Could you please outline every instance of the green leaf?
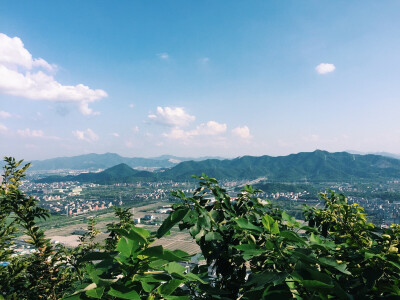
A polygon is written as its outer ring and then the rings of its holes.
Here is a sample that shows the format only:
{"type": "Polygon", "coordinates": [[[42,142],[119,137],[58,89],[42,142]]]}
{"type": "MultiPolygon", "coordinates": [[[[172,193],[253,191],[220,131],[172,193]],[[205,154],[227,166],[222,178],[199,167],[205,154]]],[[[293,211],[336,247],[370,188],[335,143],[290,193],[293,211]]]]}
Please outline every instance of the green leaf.
{"type": "Polygon", "coordinates": [[[156,257],[161,258],[163,255],[163,247],[161,246],[154,246],[145,249],[138,254],[152,257],[156,257]]]}
{"type": "Polygon", "coordinates": [[[141,283],[143,290],[149,293],[153,291],[155,287],[155,285],[154,284],[150,284],[146,282],[142,281],[139,283],[141,283]]]}
{"type": "Polygon", "coordinates": [[[104,292],[105,288],[106,287],[102,286],[91,290],[87,290],[86,293],[86,295],[92,297],[92,298],[101,299],[102,296],[104,292]]]}
{"type": "Polygon", "coordinates": [[[389,260],[386,261],[391,264],[397,268],[400,269],[400,264],[397,263],[389,260]]]}
{"type": "Polygon", "coordinates": [[[166,234],[172,227],[183,219],[189,211],[189,208],[178,208],[178,209],[171,213],[165,220],[160,227],[157,232],[157,238],[160,238],[166,234]]]}
{"type": "Polygon", "coordinates": [[[267,231],[273,234],[278,234],[279,232],[279,228],[278,224],[272,217],[267,214],[263,216],[262,222],[264,226],[267,231]]]}
{"type": "Polygon", "coordinates": [[[178,250],[170,251],[172,250],[165,249],[164,250],[162,246],[155,246],[145,249],[139,253],[142,255],[148,256],[150,257],[154,257],[168,261],[185,261],[189,260],[190,255],[184,251],[178,250]]]}
{"type": "Polygon", "coordinates": [[[243,285],[246,286],[250,286],[255,285],[256,287],[259,286],[265,286],[265,284],[273,282],[274,284],[278,284],[284,281],[288,275],[288,273],[284,272],[280,272],[262,271],[264,272],[256,273],[252,273],[249,277],[248,281],[243,285]]]}
{"type": "Polygon", "coordinates": [[[283,231],[279,233],[279,235],[291,241],[300,243],[304,245],[306,245],[306,242],[296,233],[292,231],[283,231]]]}
{"type": "Polygon", "coordinates": [[[117,245],[116,250],[126,257],[129,257],[139,246],[136,242],[136,246],[134,242],[134,241],[130,239],[126,239],[125,237],[122,237],[119,241],[117,245]]]}
{"type": "Polygon", "coordinates": [[[136,232],[138,234],[142,236],[142,237],[146,239],[147,238],[150,236],[150,232],[147,230],[143,228],[134,226],[132,225],[130,228],[130,230],[132,230],[136,232]]]}
{"type": "Polygon", "coordinates": [[[158,292],[159,292],[161,296],[167,296],[172,294],[184,281],[182,280],[175,279],[171,279],[170,281],[162,285],[158,288],[158,292]]]}
{"type": "Polygon", "coordinates": [[[175,262],[172,262],[170,263],[164,267],[164,270],[170,274],[175,273],[182,274],[185,270],[186,272],[186,268],[179,264],[175,262]]]}
{"type": "Polygon", "coordinates": [[[205,241],[222,241],[223,239],[221,235],[217,232],[208,232],[205,236],[205,241]]]}
{"type": "Polygon", "coordinates": [[[288,214],[284,211],[282,213],[282,220],[286,221],[288,226],[292,227],[297,226],[301,225],[300,224],[300,223],[296,221],[296,219],[288,214]]]}
{"type": "Polygon", "coordinates": [[[275,221],[272,226],[271,231],[272,234],[279,234],[280,230],[279,231],[279,226],[277,221],[275,221]]]}
{"type": "Polygon", "coordinates": [[[140,300],[140,296],[139,295],[135,290],[125,291],[124,292],[117,290],[112,287],[111,287],[109,291],[108,290],[108,295],[124,299],[140,300]]]}
{"type": "Polygon", "coordinates": [[[160,282],[161,283],[169,281],[171,279],[170,275],[163,273],[150,273],[152,274],[140,275],[135,275],[134,279],[139,282],[154,283],[160,282]]]}
{"type": "Polygon", "coordinates": [[[152,261],[149,263],[149,267],[152,269],[157,269],[167,264],[168,262],[167,260],[159,259],[152,261]]]}
{"type": "Polygon", "coordinates": [[[86,267],[86,272],[87,272],[89,276],[95,284],[99,284],[101,278],[98,276],[104,272],[102,271],[104,270],[95,268],[92,264],[88,264],[86,267]]]}
{"type": "Polygon", "coordinates": [[[323,243],[321,239],[318,235],[316,235],[313,233],[312,232],[310,238],[310,242],[311,242],[315,244],[322,245],[323,243]]]}
{"type": "Polygon", "coordinates": [[[301,283],[306,289],[317,291],[327,291],[331,290],[334,286],[333,284],[328,284],[320,281],[314,280],[302,280],[301,283]]]}
{"type": "Polygon", "coordinates": [[[190,280],[198,281],[204,284],[206,284],[206,282],[204,281],[199,277],[195,274],[190,272],[186,274],[185,273],[184,277],[190,280]]]}
{"type": "Polygon", "coordinates": [[[164,249],[164,252],[162,257],[161,258],[171,261],[185,261],[189,260],[189,255],[186,253],[182,251],[174,250],[176,251],[171,251],[167,249],[164,249]],[[182,254],[185,253],[185,255],[182,254]]]}
{"type": "Polygon", "coordinates": [[[248,260],[254,257],[262,254],[265,253],[265,249],[261,249],[259,248],[254,244],[240,244],[242,245],[232,246],[235,248],[239,250],[243,251],[243,258],[246,260],[248,260]]]}
{"type": "Polygon", "coordinates": [[[339,264],[334,258],[320,257],[319,260],[321,263],[321,264],[326,266],[330,266],[347,275],[351,275],[351,274],[347,269],[347,265],[345,264],[339,264]]]}
{"type": "Polygon", "coordinates": [[[132,229],[128,231],[124,229],[119,228],[115,228],[111,230],[117,233],[122,237],[125,237],[139,243],[139,244],[143,245],[147,244],[147,240],[145,236],[133,229],[132,229]]]}
{"type": "Polygon", "coordinates": [[[237,218],[233,220],[237,223],[240,228],[250,230],[256,231],[258,232],[262,232],[262,229],[256,226],[247,220],[248,219],[242,218],[237,218]]]}

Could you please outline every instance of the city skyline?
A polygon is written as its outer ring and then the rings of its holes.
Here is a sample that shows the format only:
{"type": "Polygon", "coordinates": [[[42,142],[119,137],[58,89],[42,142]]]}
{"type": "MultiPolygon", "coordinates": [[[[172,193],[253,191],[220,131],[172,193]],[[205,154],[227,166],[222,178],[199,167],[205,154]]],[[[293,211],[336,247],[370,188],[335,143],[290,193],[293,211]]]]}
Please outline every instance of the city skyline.
{"type": "Polygon", "coordinates": [[[188,157],[210,156],[233,157],[244,155],[284,155],[321,149],[333,152],[347,150],[400,153],[400,132],[397,112],[400,108],[398,83],[400,64],[400,37],[396,29],[400,24],[397,14],[400,2],[388,1],[381,5],[374,1],[300,2],[257,1],[250,3],[220,1],[216,2],[167,1],[160,3],[122,1],[117,3],[70,1],[66,3],[18,1],[0,1],[0,154],[27,160],[110,152],[129,157],[153,157],[165,154],[188,157]]]}

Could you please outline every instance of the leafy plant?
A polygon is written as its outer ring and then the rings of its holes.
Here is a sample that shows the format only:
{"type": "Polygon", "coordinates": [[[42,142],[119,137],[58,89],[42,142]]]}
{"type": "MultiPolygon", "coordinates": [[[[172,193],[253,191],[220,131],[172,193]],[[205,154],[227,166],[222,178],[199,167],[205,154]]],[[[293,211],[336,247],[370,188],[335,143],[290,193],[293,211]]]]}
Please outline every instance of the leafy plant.
{"type": "Polygon", "coordinates": [[[356,204],[349,204],[345,196],[332,191],[320,195],[325,204],[323,208],[304,206],[304,220],[297,220],[269,201],[258,198],[260,191],[246,185],[236,197],[231,197],[218,183],[216,179],[203,175],[198,177],[199,186],[191,196],[177,190],[171,194],[179,200],[173,206],[173,210],[155,233],[134,225],[129,209],[114,208],[119,221],[107,225],[110,234],[104,246],[95,241],[98,232],[95,219],[89,219],[88,230],[80,239],[80,244],[77,248],[69,249],[53,246],[38,226],[36,220],[49,218],[48,212],[38,206],[38,200],[27,196],[18,189],[20,181],[29,165],[20,168],[21,162],[7,157],[0,192],[0,261],[5,263],[0,264],[0,298],[17,299],[221,299],[400,299],[400,225],[394,224],[388,229],[381,229],[368,222],[364,209],[356,204]],[[200,263],[193,263],[193,257],[181,250],[170,250],[154,245],[155,241],[167,235],[177,224],[182,231],[187,231],[201,249],[200,263]],[[31,255],[13,256],[12,244],[16,233],[21,228],[35,250],[31,255]]]}

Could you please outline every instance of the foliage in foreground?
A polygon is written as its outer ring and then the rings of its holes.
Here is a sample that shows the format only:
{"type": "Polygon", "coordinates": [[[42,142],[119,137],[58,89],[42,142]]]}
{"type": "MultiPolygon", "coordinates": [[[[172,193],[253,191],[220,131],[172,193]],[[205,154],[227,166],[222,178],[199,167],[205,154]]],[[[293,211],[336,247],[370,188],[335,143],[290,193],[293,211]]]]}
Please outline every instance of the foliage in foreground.
{"type": "Polygon", "coordinates": [[[257,198],[258,191],[247,185],[234,201],[215,179],[205,176],[199,177],[199,187],[190,198],[181,191],[172,192],[179,200],[173,207],[173,211],[155,233],[133,225],[131,213],[124,209],[115,209],[120,222],[107,226],[110,233],[105,245],[95,244],[94,239],[98,232],[95,226],[95,220],[91,220],[88,233],[82,236],[80,246],[75,249],[55,248],[46,238],[36,223],[37,218],[48,218],[47,212],[37,206],[37,200],[23,194],[17,187],[28,166],[20,168],[20,163],[8,157],[0,192],[0,261],[10,263],[6,266],[0,266],[0,299],[101,299],[322,299],[400,299],[400,225],[392,225],[390,229],[380,229],[367,221],[363,208],[355,204],[350,205],[343,195],[332,192],[320,196],[326,203],[323,209],[304,206],[304,222],[297,220],[268,201],[257,198]],[[170,251],[153,243],[168,234],[175,225],[189,233],[201,249],[201,264],[191,263],[192,257],[181,250],[170,251]],[[28,242],[35,247],[36,252],[30,255],[14,256],[11,247],[14,235],[20,227],[29,238],[28,242]]]}

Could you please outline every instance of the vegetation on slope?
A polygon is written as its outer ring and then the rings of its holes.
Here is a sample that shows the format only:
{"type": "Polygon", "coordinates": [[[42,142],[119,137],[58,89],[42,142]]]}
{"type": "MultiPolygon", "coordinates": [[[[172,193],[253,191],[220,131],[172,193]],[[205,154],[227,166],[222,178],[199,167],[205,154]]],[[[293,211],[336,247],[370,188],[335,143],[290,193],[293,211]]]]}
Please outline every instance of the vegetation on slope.
{"type": "Polygon", "coordinates": [[[93,243],[94,237],[97,233],[94,220],[89,224],[88,233],[82,236],[80,246],[75,249],[56,248],[50,244],[36,223],[36,218],[47,218],[46,212],[37,206],[36,200],[21,193],[17,188],[27,166],[19,170],[20,163],[8,157],[0,193],[0,261],[10,263],[0,266],[0,297],[9,299],[244,299],[400,299],[400,225],[392,225],[390,229],[381,229],[367,222],[362,206],[348,204],[344,195],[332,193],[320,194],[326,205],[321,209],[304,206],[304,222],[300,222],[269,202],[258,198],[258,191],[246,185],[234,202],[215,179],[205,176],[199,177],[199,186],[191,197],[180,191],[172,192],[178,201],[173,207],[173,211],[155,233],[133,225],[131,215],[123,210],[115,210],[121,222],[109,225],[110,235],[105,246],[93,243]],[[152,244],[163,237],[177,224],[181,230],[187,230],[201,249],[205,264],[187,264],[192,257],[180,250],[171,251],[152,244]],[[27,242],[35,246],[36,252],[26,256],[12,256],[12,237],[19,226],[31,239],[27,242]]]}
{"type": "MultiPolygon", "coordinates": [[[[192,174],[199,174],[203,172],[214,178],[233,180],[250,179],[265,177],[271,182],[331,182],[370,181],[386,180],[400,177],[400,160],[376,155],[362,155],[350,154],[345,152],[333,153],[318,150],[310,153],[301,153],[278,157],[262,156],[258,157],[246,156],[230,160],[222,160],[212,159],[201,161],[186,161],[162,172],[150,172],[132,173],[131,176],[126,176],[126,172],[121,172],[121,175],[111,179],[110,183],[119,182],[131,182],[159,180],[170,180],[181,181],[190,180],[192,174]]],[[[109,169],[99,173],[94,173],[75,176],[67,176],[63,178],[54,176],[42,179],[41,182],[48,182],[74,180],[84,182],[106,182],[107,174],[109,169]]]]}

